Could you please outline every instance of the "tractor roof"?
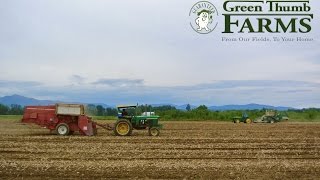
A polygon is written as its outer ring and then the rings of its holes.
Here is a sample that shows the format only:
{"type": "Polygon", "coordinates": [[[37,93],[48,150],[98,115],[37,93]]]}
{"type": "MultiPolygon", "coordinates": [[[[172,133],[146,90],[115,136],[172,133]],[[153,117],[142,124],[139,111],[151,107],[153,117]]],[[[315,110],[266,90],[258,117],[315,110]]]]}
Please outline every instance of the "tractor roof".
{"type": "Polygon", "coordinates": [[[134,107],[134,108],[138,106],[136,105],[118,105],[117,108],[127,108],[134,107]]]}

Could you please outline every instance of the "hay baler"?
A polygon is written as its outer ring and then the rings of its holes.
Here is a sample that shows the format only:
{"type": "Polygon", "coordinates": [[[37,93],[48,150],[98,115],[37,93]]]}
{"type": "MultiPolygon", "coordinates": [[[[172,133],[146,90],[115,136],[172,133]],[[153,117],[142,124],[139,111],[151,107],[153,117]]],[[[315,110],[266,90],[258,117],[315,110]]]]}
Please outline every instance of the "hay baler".
{"type": "Polygon", "coordinates": [[[79,104],[58,104],[50,106],[26,106],[24,110],[24,114],[22,119],[22,123],[33,123],[45,128],[49,129],[51,131],[55,131],[59,135],[65,136],[66,135],[70,135],[77,131],[83,135],[92,136],[97,133],[96,123],[92,121],[91,117],[86,116],[84,113],[84,106],[79,104]]]}

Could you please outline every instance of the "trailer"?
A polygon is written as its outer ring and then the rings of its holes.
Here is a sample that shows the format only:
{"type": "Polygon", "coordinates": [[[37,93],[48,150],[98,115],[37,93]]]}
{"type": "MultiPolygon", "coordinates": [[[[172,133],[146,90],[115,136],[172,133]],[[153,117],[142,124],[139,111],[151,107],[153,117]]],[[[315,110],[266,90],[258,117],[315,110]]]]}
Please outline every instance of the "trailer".
{"type": "Polygon", "coordinates": [[[84,112],[84,106],[80,104],[55,104],[57,105],[45,106],[26,106],[24,109],[24,113],[23,117],[21,121],[23,123],[33,123],[45,128],[49,129],[51,131],[55,131],[57,135],[65,136],[73,134],[74,132],[78,132],[83,135],[92,136],[97,134],[97,124],[93,121],[92,121],[91,117],[86,116],[84,112]]]}

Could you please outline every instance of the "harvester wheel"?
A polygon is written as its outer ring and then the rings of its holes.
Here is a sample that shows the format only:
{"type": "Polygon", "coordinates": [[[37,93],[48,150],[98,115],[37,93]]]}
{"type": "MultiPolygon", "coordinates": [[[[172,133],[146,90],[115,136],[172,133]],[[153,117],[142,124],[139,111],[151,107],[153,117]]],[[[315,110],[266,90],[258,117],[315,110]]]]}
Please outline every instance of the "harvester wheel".
{"type": "Polygon", "coordinates": [[[272,124],[275,123],[275,120],[271,117],[266,118],[268,119],[268,122],[272,124]]]}
{"type": "Polygon", "coordinates": [[[160,132],[160,130],[159,129],[155,127],[151,127],[151,129],[150,127],[148,131],[150,136],[159,136],[160,132]]]}
{"type": "Polygon", "coordinates": [[[132,132],[132,124],[127,120],[122,119],[124,120],[119,120],[115,123],[114,130],[115,135],[120,136],[130,136],[132,132]]]}
{"type": "Polygon", "coordinates": [[[64,123],[60,123],[56,128],[57,135],[59,135],[64,136],[69,135],[70,130],[68,124],[64,123]]]}
{"type": "Polygon", "coordinates": [[[250,120],[249,118],[244,121],[248,124],[252,123],[251,118],[250,120]]]}

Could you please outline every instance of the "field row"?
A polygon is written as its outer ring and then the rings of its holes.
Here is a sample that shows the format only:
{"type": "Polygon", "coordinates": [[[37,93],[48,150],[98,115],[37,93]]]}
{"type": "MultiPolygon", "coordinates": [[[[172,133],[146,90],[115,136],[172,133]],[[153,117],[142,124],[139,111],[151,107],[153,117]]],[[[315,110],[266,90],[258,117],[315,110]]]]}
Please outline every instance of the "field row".
{"type": "Polygon", "coordinates": [[[112,131],[99,130],[98,136],[91,137],[76,135],[64,137],[57,136],[44,129],[34,126],[27,126],[11,121],[2,121],[0,128],[0,176],[6,178],[22,177],[28,179],[47,177],[52,178],[121,178],[125,179],[148,178],[159,178],[163,179],[178,178],[193,178],[197,179],[228,178],[255,179],[259,178],[270,179],[286,178],[290,179],[305,178],[313,179],[320,176],[320,124],[303,123],[253,124],[241,124],[206,122],[165,122],[160,137],[149,137],[146,130],[134,131],[133,136],[127,137],[118,137],[113,135],[112,131]]]}

